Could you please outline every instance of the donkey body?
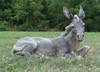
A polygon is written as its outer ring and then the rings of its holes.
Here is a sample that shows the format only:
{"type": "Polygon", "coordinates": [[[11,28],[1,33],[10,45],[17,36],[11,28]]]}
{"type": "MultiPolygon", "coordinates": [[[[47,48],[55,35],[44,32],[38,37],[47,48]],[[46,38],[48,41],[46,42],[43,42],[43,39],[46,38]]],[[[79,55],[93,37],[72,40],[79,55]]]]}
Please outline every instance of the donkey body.
{"type": "MultiPolygon", "coordinates": [[[[14,46],[12,51],[13,55],[14,53],[18,55],[30,54],[34,53],[35,54],[47,56],[65,56],[65,55],[69,50],[70,47],[72,43],[72,40],[71,42],[67,42],[70,40],[65,40],[64,37],[53,38],[49,38],[35,37],[26,37],[24,38],[19,40],[14,46]]],[[[71,36],[71,34],[66,37],[69,39],[73,39],[69,36],[71,36]]]]}
{"type": "Polygon", "coordinates": [[[65,31],[61,34],[62,35],[56,38],[50,38],[34,37],[26,37],[22,39],[19,40],[14,46],[11,52],[12,54],[17,55],[21,55],[23,56],[28,54],[29,55],[34,54],[47,56],[52,57],[50,56],[56,57],[54,56],[69,57],[84,57],[90,48],[90,47],[86,45],[79,49],[78,48],[80,44],[81,40],[82,41],[84,37],[84,31],[85,25],[83,21],[81,21],[85,18],[85,14],[81,6],[80,7],[79,15],[74,15],[74,17],[66,7],[63,7],[63,11],[65,16],[70,20],[71,20],[71,24],[65,28],[65,31]]]}

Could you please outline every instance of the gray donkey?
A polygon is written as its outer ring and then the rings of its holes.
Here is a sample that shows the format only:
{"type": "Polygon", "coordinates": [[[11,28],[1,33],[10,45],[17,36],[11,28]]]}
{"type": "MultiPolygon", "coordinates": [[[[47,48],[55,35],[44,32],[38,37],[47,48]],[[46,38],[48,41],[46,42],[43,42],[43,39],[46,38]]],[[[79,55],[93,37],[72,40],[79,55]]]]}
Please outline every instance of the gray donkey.
{"type": "Polygon", "coordinates": [[[21,56],[34,54],[38,55],[42,55],[50,57],[59,57],[57,56],[64,57],[72,57],[81,58],[85,56],[88,51],[89,51],[90,47],[86,45],[79,49],[78,48],[80,44],[81,41],[83,40],[84,36],[85,23],[83,21],[84,17],[85,19],[85,14],[82,7],[80,5],[80,8],[79,15],[74,15],[74,17],[66,7],[63,7],[63,11],[65,16],[71,21],[71,24],[65,28],[65,31],[61,34],[62,35],[56,38],[51,38],[35,37],[26,37],[19,40],[18,41],[14,46],[11,52],[11,54],[16,55],[21,55],[21,56]]]}

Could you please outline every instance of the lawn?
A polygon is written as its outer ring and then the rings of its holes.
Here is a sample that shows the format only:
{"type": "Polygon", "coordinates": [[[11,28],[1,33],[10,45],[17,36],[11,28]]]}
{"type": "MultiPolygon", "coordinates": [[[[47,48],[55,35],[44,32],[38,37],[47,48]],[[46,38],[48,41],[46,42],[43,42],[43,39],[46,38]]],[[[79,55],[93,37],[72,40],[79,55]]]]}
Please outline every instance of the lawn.
{"type": "Polygon", "coordinates": [[[29,36],[30,37],[34,36],[35,37],[47,37],[52,38],[57,37],[62,33],[60,32],[0,32],[0,72],[100,72],[100,33],[98,32],[89,32],[85,33],[85,37],[83,41],[80,46],[81,48],[84,45],[88,45],[92,48],[91,49],[87,55],[86,55],[84,59],[80,60],[74,59],[63,59],[59,57],[57,58],[52,58],[48,59],[44,58],[41,58],[37,56],[36,57],[32,56],[23,56],[25,57],[19,56],[12,56],[10,53],[11,50],[18,39],[29,36]]]}

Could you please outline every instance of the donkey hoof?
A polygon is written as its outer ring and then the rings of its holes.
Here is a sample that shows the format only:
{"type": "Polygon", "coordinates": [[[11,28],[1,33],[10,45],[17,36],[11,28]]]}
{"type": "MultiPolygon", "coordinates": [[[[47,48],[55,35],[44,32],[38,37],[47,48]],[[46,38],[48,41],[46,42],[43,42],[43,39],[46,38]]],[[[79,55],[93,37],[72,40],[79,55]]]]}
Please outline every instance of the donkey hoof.
{"type": "Polygon", "coordinates": [[[92,49],[87,45],[83,46],[88,49],[92,49]]]}

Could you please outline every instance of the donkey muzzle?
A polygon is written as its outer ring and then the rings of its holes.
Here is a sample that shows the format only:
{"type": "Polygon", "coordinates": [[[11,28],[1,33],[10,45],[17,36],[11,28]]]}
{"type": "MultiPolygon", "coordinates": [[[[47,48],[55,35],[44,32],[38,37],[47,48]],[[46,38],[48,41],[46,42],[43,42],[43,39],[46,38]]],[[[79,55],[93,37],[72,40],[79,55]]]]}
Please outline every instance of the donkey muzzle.
{"type": "Polygon", "coordinates": [[[84,34],[77,34],[76,37],[78,41],[78,42],[82,42],[83,38],[84,38],[84,34]]]}

